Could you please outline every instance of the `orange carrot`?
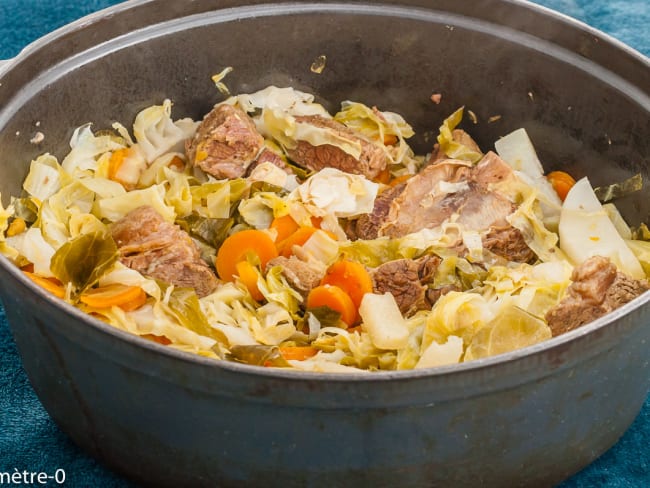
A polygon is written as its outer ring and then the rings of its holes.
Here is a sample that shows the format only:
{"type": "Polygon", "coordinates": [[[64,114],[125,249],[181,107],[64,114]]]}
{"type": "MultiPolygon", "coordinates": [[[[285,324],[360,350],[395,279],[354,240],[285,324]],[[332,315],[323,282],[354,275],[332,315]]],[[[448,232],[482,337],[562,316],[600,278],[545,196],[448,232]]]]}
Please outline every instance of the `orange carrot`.
{"type": "Polygon", "coordinates": [[[575,185],[576,181],[572,176],[567,173],[563,171],[554,171],[545,176],[551,184],[558,195],[563,202],[571,188],[575,185]]]}
{"type": "Polygon", "coordinates": [[[54,278],[48,278],[42,277],[24,269],[23,268],[23,273],[31,279],[35,283],[42,287],[59,298],[65,298],[65,290],[62,284],[58,279],[54,278]]]}
{"type": "Polygon", "coordinates": [[[280,346],[279,351],[282,356],[285,360],[299,360],[301,361],[307,359],[316,355],[320,351],[316,348],[311,346],[280,346]]]}
{"type": "Polygon", "coordinates": [[[131,311],[140,307],[146,302],[147,296],[143,289],[138,286],[134,286],[119,284],[112,284],[91,289],[81,294],[79,298],[82,303],[94,308],[108,308],[116,305],[126,311],[131,311]]]}
{"type": "Polygon", "coordinates": [[[385,134],[383,140],[384,145],[394,145],[398,142],[398,138],[396,135],[390,134],[385,134]]]}
{"type": "Polygon", "coordinates": [[[391,178],[390,170],[387,167],[386,169],[382,170],[378,175],[373,178],[373,181],[377,183],[388,184],[391,178]]]}
{"type": "Polygon", "coordinates": [[[239,277],[240,281],[246,286],[254,300],[259,301],[263,300],[264,296],[258,288],[257,283],[258,276],[253,265],[252,265],[247,261],[241,261],[236,264],[236,273],[239,277]]]}
{"type": "Polygon", "coordinates": [[[358,309],[365,294],[373,292],[373,284],[371,276],[362,264],[354,261],[344,260],[340,260],[331,265],[328,269],[325,276],[321,281],[321,285],[334,285],[340,288],[348,294],[352,300],[356,309],[358,309]]]}
{"type": "Polygon", "coordinates": [[[343,290],[337,286],[331,285],[320,285],[311,290],[307,298],[307,308],[314,308],[326,306],[340,313],[342,321],[348,325],[353,325],[357,316],[357,310],[350,296],[343,290]]]}
{"type": "Polygon", "coordinates": [[[293,245],[301,246],[304,245],[307,241],[318,229],[314,227],[301,227],[287,238],[278,242],[277,247],[279,254],[285,257],[290,257],[293,253],[293,245]]]}
{"type": "Polygon", "coordinates": [[[108,169],[108,178],[114,181],[119,181],[117,176],[126,156],[127,156],[129,149],[127,148],[123,148],[114,151],[111,155],[109,162],[108,169]]]}
{"type": "Polygon", "coordinates": [[[405,175],[399,176],[391,180],[388,184],[388,185],[392,187],[397,186],[397,185],[407,181],[412,175],[407,174],[405,175]]]}
{"type": "Polygon", "coordinates": [[[259,230],[243,230],[235,233],[226,238],[219,249],[216,256],[215,265],[220,278],[226,281],[233,281],[234,277],[237,273],[237,262],[246,261],[249,255],[257,256],[263,271],[267,262],[277,256],[278,252],[274,242],[266,233],[259,230]]]}
{"type": "Polygon", "coordinates": [[[163,345],[168,345],[172,343],[172,341],[170,340],[165,336],[156,335],[152,334],[145,334],[141,336],[141,337],[152,341],[163,345]]]}
{"type": "Polygon", "coordinates": [[[269,228],[276,230],[277,234],[275,241],[280,242],[287,238],[299,229],[299,225],[295,221],[290,215],[286,215],[282,217],[278,217],[274,218],[269,228]]]}
{"type": "Polygon", "coordinates": [[[321,225],[323,218],[321,217],[312,216],[310,219],[312,226],[318,229],[321,229],[321,225]]]}

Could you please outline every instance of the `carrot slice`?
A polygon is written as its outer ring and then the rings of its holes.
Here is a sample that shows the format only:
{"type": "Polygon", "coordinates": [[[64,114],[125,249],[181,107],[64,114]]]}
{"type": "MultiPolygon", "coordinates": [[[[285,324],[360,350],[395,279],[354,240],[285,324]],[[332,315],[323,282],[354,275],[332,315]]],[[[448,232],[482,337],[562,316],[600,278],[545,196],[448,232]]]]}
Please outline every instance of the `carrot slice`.
{"type": "Polygon", "coordinates": [[[118,306],[126,311],[135,310],[144,304],[147,298],[146,294],[143,289],[138,286],[132,286],[120,284],[111,284],[86,291],[80,295],[80,301],[89,306],[95,308],[108,308],[114,306],[118,306]]]}
{"type": "Polygon", "coordinates": [[[62,284],[58,279],[54,278],[47,278],[39,276],[27,270],[23,270],[23,273],[31,279],[35,283],[42,287],[59,298],[65,298],[65,290],[62,284]]]}
{"type": "Polygon", "coordinates": [[[284,240],[290,236],[299,229],[299,225],[295,221],[290,215],[283,216],[274,218],[269,228],[276,230],[277,234],[275,241],[280,242],[284,240]]]}
{"type": "Polygon", "coordinates": [[[301,361],[307,359],[316,355],[320,351],[316,348],[311,346],[281,346],[278,348],[280,353],[285,360],[299,360],[301,361]]]}
{"type": "Polygon", "coordinates": [[[358,310],[364,295],[373,291],[373,282],[371,276],[362,264],[354,261],[346,260],[340,260],[331,265],[328,269],[325,276],[321,281],[321,285],[327,284],[337,286],[343,290],[349,295],[358,310]]]}
{"type": "Polygon", "coordinates": [[[257,283],[258,276],[253,265],[246,261],[241,261],[236,264],[236,272],[240,280],[248,289],[251,295],[256,301],[260,301],[264,299],[264,296],[258,288],[257,283]]]}
{"type": "Polygon", "coordinates": [[[277,244],[278,253],[286,258],[293,254],[293,245],[301,246],[304,245],[307,241],[318,229],[315,227],[301,227],[288,237],[277,244]]]}
{"type": "Polygon", "coordinates": [[[108,178],[114,181],[119,181],[117,175],[123,163],[125,158],[128,153],[128,148],[122,148],[114,151],[111,155],[108,166],[108,178]]]}
{"type": "Polygon", "coordinates": [[[399,176],[391,180],[388,184],[390,187],[394,187],[408,180],[413,175],[409,175],[407,174],[405,175],[399,176]]]}
{"type": "Polygon", "coordinates": [[[357,316],[357,309],[349,295],[343,290],[337,286],[331,285],[320,285],[311,290],[307,298],[307,308],[314,308],[326,306],[340,313],[342,321],[348,325],[353,325],[357,316]]]}
{"type": "Polygon", "coordinates": [[[172,341],[167,338],[167,337],[163,335],[163,336],[151,334],[145,334],[141,336],[141,337],[152,341],[163,345],[168,345],[172,343],[172,341]]]}
{"type": "Polygon", "coordinates": [[[377,183],[388,184],[391,178],[391,174],[388,168],[387,168],[383,170],[374,178],[373,177],[373,181],[377,183]]]}
{"type": "Polygon", "coordinates": [[[397,144],[398,140],[398,136],[391,134],[385,134],[383,140],[384,145],[393,145],[397,144]]]}
{"type": "Polygon", "coordinates": [[[563,171],[554,171],[545,176],[551,184],[561,200],[564,201],[567,195],[571,188],[575,185],[576,181],[572,176],[567,173],[563,171]]]}
{"type": "Polygon", "coordinates": [[[255,255],[259,260],[263,271],[267,262],[278,255],[275,243],[266,233],[259,230],[243,230],[235,233],[226,238],[217,252],[215,263],[218,274],[224,281],[233,281],[234,277],[237,273],[237,262],[246,261],[249,255],[255,255]]]}

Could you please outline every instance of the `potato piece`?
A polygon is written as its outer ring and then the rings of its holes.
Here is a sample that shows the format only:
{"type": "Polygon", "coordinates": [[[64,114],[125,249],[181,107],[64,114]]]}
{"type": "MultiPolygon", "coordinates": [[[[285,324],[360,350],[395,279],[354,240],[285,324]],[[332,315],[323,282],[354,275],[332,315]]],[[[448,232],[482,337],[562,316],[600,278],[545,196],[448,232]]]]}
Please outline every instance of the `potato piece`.
{"type": "Polygon", "coordinates": [[[388,293],[381,295],[368,293],[364,295],[359,308],[359,313],[362,319],[362,328],[368,332],[373,343],[377,348],[384,349],[400,349],[406,347],[408,343],[409,330],[396,302],[392,294],[388,293]]]}

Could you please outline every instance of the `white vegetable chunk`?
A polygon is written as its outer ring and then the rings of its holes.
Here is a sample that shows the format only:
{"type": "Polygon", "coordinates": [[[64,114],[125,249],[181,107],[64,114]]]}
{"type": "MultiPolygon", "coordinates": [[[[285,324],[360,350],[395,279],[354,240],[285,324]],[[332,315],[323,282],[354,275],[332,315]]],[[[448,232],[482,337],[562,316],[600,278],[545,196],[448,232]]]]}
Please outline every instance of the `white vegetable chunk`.
{"type": "Polygon", "coordinates": [[[394,296],[388,293],[381,295],[368,293],[364,295],[359,308],[359,313],[362,319],[362,326],[369,334],[372,342],[377,348],[384,349],[401,349],[408,345],[409,330],[396,302],[394,296]]]}
{"type": "Polygon", "coordinates": [[[599,202],[588,179],[585,177],[577,182],[570,190],[564,202],[561,213],[559,227],[560,247],[576,265],[593,256],[598,255],[610,258],[620,271],[631,277],[639,279],[646,277],[638,260],[623,239],[612,222],[607,212],[599,202]]]}
{"type": "Polygon", "coordinates": [[[415,367],[416,369],[421,368],[425,368],[441,366],[449,364],[455,364],[459,362],[463,351],[463,340],[457,336],[449,335],[445,344],[440,344],[434,341],[428,346],[421,356],[415,367]]]}

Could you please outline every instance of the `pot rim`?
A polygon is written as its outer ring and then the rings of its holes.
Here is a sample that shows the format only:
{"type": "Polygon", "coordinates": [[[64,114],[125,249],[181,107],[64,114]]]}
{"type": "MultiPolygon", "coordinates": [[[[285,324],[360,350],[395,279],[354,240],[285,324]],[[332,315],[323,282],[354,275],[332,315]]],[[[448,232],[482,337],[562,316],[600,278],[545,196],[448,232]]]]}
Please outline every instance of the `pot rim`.
{"type": "MultiPolygon", "coordinates": [[[[414,370],[385,371],[354,373],[324,373],[261,367],[208,358],[157,344],[116,328],[86,314],[75,307],[55,297],[37,285],[27,277],[4,256],[0,255],[0,268],[22,283],[42,300],[46,300],[69,315],[87,324],[100,332],[125,341],[135,346],[188,363],[275,379],[297,380],[350,381],[379,382],[427,377],[439,377],[475,371],[505,364],[550,351],[580,340],[611,325],[632,311],[646,306],[650,299],[650,291],[619,308],[577,329],[534,345],[499,355],[458,364],[414,370]]],[[[31,42],[12,59],[0,61],[0,78],[31,55],[65,35],[88,28],[108,17],[112,17],[149,4],[155,4],[159,0],[130,0],[92,13],[59,28],[31,42]]],[[[524,0],[502,0],[501,3],[534,11],[583,31],[627,54],[650,71],[650,58],[615,38],[578,20],[546,7],[524,0]]],[[[423,8],[406,1],[400,2],[374,2],[370,1],[354,2],[356,6],[366,5],[423,8]]],[[[289,6],[296,2],[277,2],[266,0],[258,1],[252,0],[234,8],[280,5],[289,6]]],[[[327,8],[348,7],[346,3],[327,0],[323,2],[306,2],[299,5],[329,6],[327,8]]],[[[568,48],[560,44],[555,45],[562,49],[568,48]]],[[[157,24],[153,23],[144,28],[149,28],[157,24]]],[[[159,23],[175,20],[170,18],[159,23]]],[[[79,51],[91,50],[96,46],[79,51]]],[[[588,359],[580,357],[579,361],[588,359]]]]}

